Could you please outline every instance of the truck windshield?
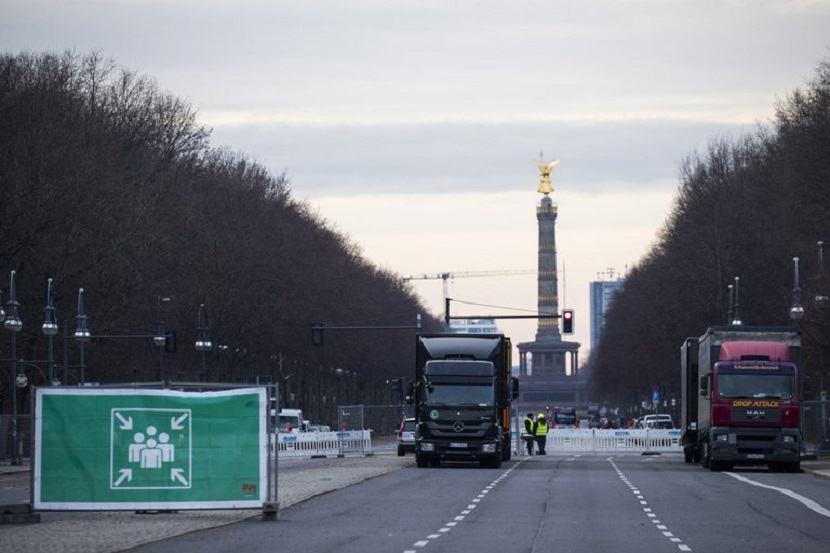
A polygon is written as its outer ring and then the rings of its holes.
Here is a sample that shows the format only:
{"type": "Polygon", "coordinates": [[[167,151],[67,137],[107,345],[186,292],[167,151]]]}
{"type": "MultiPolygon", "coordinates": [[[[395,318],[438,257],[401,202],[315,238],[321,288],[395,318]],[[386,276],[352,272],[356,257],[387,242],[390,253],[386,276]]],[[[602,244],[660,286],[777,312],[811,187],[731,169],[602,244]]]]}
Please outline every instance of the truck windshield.
{"type": "Polygon", "coordinates": [[[455,384],[451,383],[432,383],[427,390],[426,404],[433,405],[471,406],[488,407],[493,406],[495,402],[494,386],[490,382],[479,384],[472,384],[468,382],[455,384]]]}
{"type": "Polygon", "coordinates": [[[717,382],[718,395],[723,398],[764,398],[789,399],[793,398],[794,382],[793,375],[745,374],[727,374],[719,374],[717,382]]]}
{"type": "Polygon", "coordinates": [[[280,432],[288,432],[294,430],[300,430],[300,422],[298,417],[292,416],[280,415],[279,418],[279,424],[278,422],[280,432]]]}

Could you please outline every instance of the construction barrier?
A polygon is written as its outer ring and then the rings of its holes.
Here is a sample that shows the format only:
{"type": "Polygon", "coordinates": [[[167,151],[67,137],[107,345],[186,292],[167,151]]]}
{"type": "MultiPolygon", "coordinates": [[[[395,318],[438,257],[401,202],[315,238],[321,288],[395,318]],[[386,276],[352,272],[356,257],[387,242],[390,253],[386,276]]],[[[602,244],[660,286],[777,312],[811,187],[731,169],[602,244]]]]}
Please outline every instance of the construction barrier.
{"type": "Polygon", "coordinates": [[[547,449],[554,451],[613,452],[640,452],[645,453],[678,452],[682,451],[680,443],[681,431],[677,429],[554,429],[549,431],[547,438],[547,449]]]}
{"type": "MultiPolygon", "coordinates": [[[[360,430],[358,431],[324,432],[281,433],[275,434],[279,457],[332,457],[348,455],[372,455],[371,440],[371,430],[360,430]]],[[[272,439],[271,446],[273,452],[274,443],[272,439]]]]}

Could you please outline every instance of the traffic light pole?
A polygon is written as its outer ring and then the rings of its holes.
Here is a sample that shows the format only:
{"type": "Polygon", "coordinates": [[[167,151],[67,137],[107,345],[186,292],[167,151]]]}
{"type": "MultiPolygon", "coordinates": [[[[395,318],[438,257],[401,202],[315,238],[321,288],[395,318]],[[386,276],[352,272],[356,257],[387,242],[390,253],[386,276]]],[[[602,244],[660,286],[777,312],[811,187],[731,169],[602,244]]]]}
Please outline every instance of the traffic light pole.
{"type": "Polygon", "coordinates": [[[532,315],[500,315],[496,316],[490,315],[476,315],[454,316],[450,316],[450,306],[451,298],[445,298],[445,315],[444,319],[446,324],[449,324],[450,320],[479,319],[557,319],[561,317],[559,314],[551,314],[543,313],[532,315]]]}
{"type": "Polygon", "coordinates": [[[312,346],[323,346],[323,330],[336,331],[341,331],[346,330],[350,331],[357,330],[422,330],[422,318],[420,312],[416,316],[416,325],[392,325],[364,326],[328,326],[318,323],[312,324],[312,346]]]}

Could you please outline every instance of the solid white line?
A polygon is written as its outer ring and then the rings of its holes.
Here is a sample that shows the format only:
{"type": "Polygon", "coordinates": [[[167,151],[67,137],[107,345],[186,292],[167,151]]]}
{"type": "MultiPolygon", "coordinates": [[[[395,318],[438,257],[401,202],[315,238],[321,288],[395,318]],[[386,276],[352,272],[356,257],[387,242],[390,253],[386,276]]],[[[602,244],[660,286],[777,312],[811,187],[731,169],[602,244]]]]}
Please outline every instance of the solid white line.
{"type": "Polygon", "coordinates": [[[782,494],[792,498],[806,506],[808,508],[820,515],[830,518],[830,510],[823,507],[814,501],[786,488],[781,488],[761,483],[731,472],[725,473],[738,480],[749,484],[755,486],[776,491],[782,494]]]}

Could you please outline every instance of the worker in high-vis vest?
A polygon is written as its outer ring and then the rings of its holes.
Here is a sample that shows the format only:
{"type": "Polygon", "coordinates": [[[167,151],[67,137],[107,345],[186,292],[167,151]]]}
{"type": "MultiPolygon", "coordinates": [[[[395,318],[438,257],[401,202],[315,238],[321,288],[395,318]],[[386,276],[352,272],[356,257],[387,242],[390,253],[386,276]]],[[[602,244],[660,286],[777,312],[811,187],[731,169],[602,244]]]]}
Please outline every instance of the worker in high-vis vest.
{"type": "Polygon", "coordinates": [[[533,455],[533,448],[535,440],[535,437],[533,433],[533,429],[535,423],[532,412],[527,414],[527,416],[524,422],[524,429],[522,435],[522,437],[526,443],[527,451],[527,455],[533,455]]]}
{"type": "Polygon", "coordinates": [[[537,455],[546,455],[545,449],[547,436],[549,428],[549,426],[546,420],[544,412],[539,414],[534,424],[533,432],[537,447],[537,455]]]}

